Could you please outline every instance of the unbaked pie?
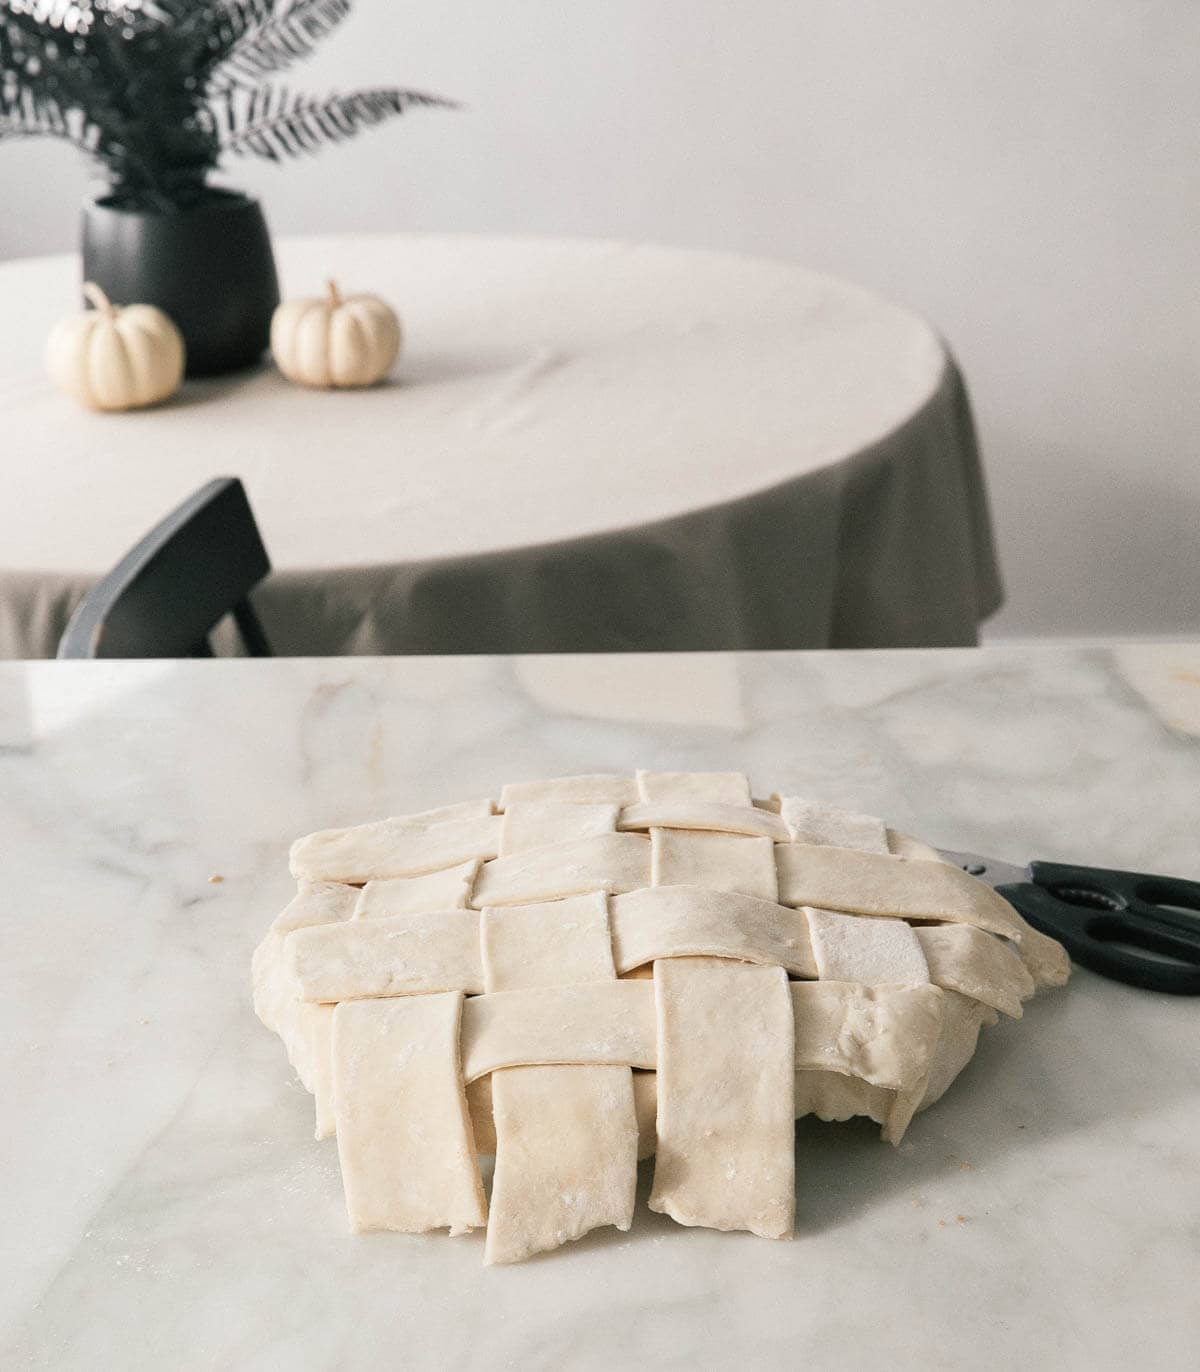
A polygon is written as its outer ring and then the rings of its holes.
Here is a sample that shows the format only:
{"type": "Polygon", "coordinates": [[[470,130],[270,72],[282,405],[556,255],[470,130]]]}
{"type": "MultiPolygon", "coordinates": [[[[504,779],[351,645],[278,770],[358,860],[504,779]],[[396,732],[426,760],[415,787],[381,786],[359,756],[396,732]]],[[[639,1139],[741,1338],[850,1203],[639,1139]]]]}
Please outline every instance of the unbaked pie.
{"type": "Polygon", "coordinates": [[[507,785],[499,797],[302,837],[290,850],[298,891],[254,954],[255,1011],[282,1038],[303,1085],[315,1095],[318,1139],[336,1134],[351,1229],[463,1232],[486,1225],[486,1262],[514,1262],[607,1225],[631,1227],[638,1159],[655,1155],[650,1207],[682,1223],[782,1238],[792,1232],[795,1192],[793,1119],[811,1112],[826,1120],[868,1115],[898,1144],[915,1112],[937,1101],[974,1052],[980,1027],[1020,1013],[1036,986],[1065,983],[1070,967],[1062,946],[1030,928],[1004,899],[926,846],[872,818],[786,796],[756,801],[741,774],[640,772],[635,776],[589,775],[507,785]],[[478,1154],[496,1156],[490,1199],[484,1196],[478,1154]]]}

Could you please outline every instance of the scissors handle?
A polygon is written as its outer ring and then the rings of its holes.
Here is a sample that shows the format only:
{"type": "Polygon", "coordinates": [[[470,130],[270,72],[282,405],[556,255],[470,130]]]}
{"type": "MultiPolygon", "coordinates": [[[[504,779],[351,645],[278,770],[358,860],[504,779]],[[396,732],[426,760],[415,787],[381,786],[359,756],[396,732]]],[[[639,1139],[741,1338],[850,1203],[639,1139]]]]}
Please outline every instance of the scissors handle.
{"type": "Polygon", "coordinates": [[[1062,942],[1075,961],[1104,975],[1139,987],[1186,995],[1200,994],[1200,882],[1145,874],[1034,861],[1029,868],[1030,881],[996,888],[1031,925],[1062,942]]]}

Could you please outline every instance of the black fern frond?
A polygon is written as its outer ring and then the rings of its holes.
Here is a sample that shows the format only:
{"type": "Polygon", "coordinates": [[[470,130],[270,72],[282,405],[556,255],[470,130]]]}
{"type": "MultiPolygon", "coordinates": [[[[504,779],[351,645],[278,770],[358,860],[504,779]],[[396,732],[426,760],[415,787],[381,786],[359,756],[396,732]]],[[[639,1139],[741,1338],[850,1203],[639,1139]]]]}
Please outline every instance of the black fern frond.
{"type": "MultiPolygon", "coordinates": [[[[201,4],[191,7],[192,13],[181,21],[189,26],[197,41],[197,54],[194,74],[199,82],[207,82],[210,73],[223,63],[229,60],[239,45],[248,40],[248,36],[268,22],[276,10],[276,0],[220,0],[216,3],[201,4]]],[[[180,0],[186,7],[188,0],[180,0]]]]}
{"type": "Polygon", "coordinates": [[[100,129],[77,110],[64,111],[54,100],[43,99],[39,100],[27,90],[21,90],[13,99],[6,94],[0,98],[0,140],[17,137],[52,136],[66,141],[89,156],[99,156],[100,129]]]}
{"type": "Polygon", "coordinates": [[[105,54],[93,30],[95,14],[70,0],[43,0],[37,5],[12,0],[0,6],[0,113],[4,137],[48,135],[63,138],[112,165],[123,155],[127,115],[112,96],[109,84],[99,77],[107,76],[105,54]]]}
{"type": "Polygon", "coordinates": [[[309,54],[348,14],[352,0],[0,0],[0,138],[52,136],[67,140],[104,165],[117,203],[160,208],[192,204],[206,194],[206,179],[224,153],[252,153],[275,161],[342,140],[415,106],[449,106],[451,102],[414,91],[383,89],[319,100],[261,81],[309,54]]]}
{"type": "Polygon", "coordinates": [[[209,89],[218,91],[249,82],[253,83],[284,70],[295,62],[311,55],[318,43],[334,29],[350,12],[352,0],[294,0],[281,11],[270,15],[246,31],[245,35],[213,69],[209,89]]]}
{"type": "Polygon", "coordinates": [[[222,150],[238,154],[250,153],[274,161],[318,150],[322,145],[341,141],[415,107],[450,106],[451,102],[426,93],[392,88],[366,90],[346,95],[334,94],[322,100],[306,95],[291,95],[283,86],[263,85],[251,91],[243,104],[234,97],[226,104],[226,121],[220,134],[222,150]]]}

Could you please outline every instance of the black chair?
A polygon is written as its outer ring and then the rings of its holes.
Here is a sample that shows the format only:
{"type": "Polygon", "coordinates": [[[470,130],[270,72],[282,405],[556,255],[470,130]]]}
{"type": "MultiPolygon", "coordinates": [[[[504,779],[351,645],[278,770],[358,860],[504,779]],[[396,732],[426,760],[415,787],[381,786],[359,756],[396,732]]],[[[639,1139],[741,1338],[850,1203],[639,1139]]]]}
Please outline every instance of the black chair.
{"type": "Polygon", "coordinates": [[[247,596],[270,571],[270,563],[241,480],[221,477],[204,485],[150,532],[77,605],[58,646],[59,659],[198,657],[214,656],[208,634],[227,613],[232,615],[250,657],[271,656],[271,648],[247,596]]]}

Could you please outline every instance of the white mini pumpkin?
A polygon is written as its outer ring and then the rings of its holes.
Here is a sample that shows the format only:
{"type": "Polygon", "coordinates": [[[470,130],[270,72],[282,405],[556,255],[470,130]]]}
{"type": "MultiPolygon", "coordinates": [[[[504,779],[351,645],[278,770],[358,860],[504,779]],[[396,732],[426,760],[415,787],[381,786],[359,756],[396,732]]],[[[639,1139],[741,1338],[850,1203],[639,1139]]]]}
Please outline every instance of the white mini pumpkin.
{"type": "Polygon", "coordinates": [[[137,304],[122,308],[113,305],[96,283],[86,282],[82,291],[94,308],[56,324],[48,339],[45,354],[46,367],[53,383],[87,407],[108,412],[150,406],[174,394],[184,374],[185,343],[177,327],[165,313],[151,305],[137,304]]]}
{"type": "Polygon", "coordinates": [[[332,280],[325,298],[307,298],[283,303],[274,312],[271,329],[271,350],[279,370],[290,380],[307,386],[320,388],[366,387],[386,376],[400,351],[401,333],[398,317],[384,301],[372,295],[356,295],[343,298],[332,280]]]}

